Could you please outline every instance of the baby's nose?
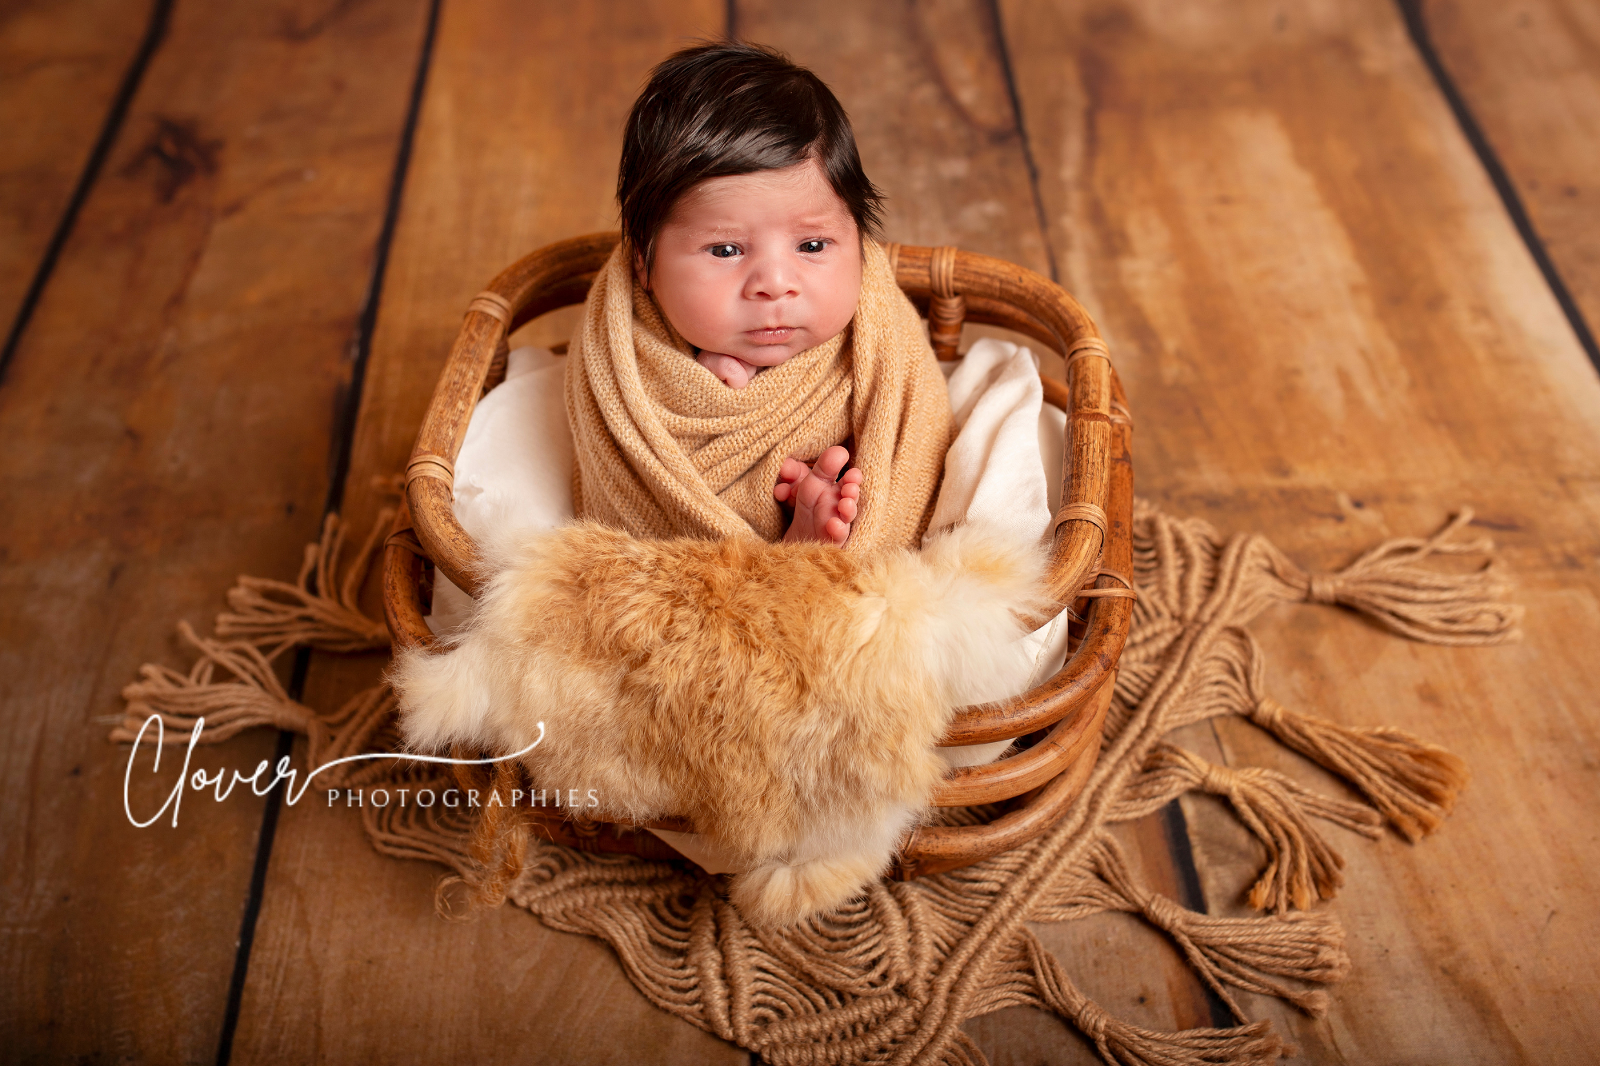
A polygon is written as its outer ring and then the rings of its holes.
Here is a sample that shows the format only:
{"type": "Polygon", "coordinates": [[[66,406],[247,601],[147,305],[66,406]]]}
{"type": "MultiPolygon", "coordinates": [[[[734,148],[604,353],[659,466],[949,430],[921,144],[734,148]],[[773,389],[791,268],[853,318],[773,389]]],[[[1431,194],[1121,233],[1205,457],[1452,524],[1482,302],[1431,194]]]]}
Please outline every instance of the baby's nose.
{"type": "Polygon", "coordinates": [[[753,298],[777,299],[799,295],[798,277],[791,267],[779,261],[765,260],[755,265],[747,280],[746,295],[753,298]]]}

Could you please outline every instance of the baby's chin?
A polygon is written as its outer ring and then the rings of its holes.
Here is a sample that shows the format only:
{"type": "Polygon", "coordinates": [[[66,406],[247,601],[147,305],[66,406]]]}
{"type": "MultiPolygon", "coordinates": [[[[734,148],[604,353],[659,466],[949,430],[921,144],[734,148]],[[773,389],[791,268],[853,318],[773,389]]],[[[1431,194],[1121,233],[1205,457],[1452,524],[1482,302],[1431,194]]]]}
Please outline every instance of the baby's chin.
{"type": "Polygon", "coordinates": [[[751,344],[741,336],[726,339],[726,347],[711,349],[735,356],[748,364],[764,368],[779,366],[794,356],[823,342],[827,338],[816,338],[814,334],[797,332],[792,340],[781,344],[751,344]]]}
{"type": "Polygon", "coordinates": [[[766,369],[778,366],[812,345],[797,346],[793,345],[752,347],[734,344],[725,344],[720,347],[695,345],[703,353],[730,356],[754,367],[766,369]]]}

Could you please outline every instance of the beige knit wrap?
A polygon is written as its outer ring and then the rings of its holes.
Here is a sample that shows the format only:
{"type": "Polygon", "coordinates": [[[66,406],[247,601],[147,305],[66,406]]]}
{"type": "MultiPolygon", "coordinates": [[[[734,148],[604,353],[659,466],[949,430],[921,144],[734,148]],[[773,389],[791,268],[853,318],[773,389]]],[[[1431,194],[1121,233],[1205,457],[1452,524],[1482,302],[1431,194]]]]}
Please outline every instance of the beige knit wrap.
{"type": "Polygon", "coordinates": [[[863,278],[856,316],[842,334],[759,374],[745,389],[728,388],[695,361],[693,350],[666,322],[651,296],[637,284],[630,266],[633,256],[625,242],[619,245],[597,277],[586,301],[582,328],[571,347],[565,380],[567,408],[575,446],[574,500],[577,514],[647,537],[691,536],[720,539],[752,531],[772,542],[785,531],[784,512],[772,494],[785,456],[812,460],[828,447],[853,438],[852,463],[864,473],[860,507],[846,549],[859,552],[917,545],[931,507],[953,430],[946,389],[916,310],[895,283],[885,250],[871,240],[864,241],[863,278]]]}

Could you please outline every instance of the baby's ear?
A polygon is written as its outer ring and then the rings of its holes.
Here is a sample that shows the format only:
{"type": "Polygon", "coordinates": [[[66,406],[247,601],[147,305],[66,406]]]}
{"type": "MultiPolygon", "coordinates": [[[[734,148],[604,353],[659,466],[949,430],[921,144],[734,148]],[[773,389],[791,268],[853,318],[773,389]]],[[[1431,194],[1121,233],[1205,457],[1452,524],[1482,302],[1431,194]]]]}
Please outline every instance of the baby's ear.
{"type": "Polygon", "coordinates": [[[633,268],[636,281],[646,292],[650,291],[648,274],[643,254],[635,251],[634,256],[633,268]]]}

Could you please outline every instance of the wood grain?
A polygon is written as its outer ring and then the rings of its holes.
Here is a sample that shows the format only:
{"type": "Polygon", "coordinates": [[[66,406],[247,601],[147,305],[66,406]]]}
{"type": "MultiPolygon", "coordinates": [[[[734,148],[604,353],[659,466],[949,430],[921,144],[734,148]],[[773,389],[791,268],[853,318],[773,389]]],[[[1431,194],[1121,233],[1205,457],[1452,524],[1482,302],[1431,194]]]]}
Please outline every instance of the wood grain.
{"type": "MultiPolygon", "coordinates": [[[[1175,511],[1204,515],[1226,530],[1263,530],[1306,563],[1333,568],[1383,537],[1432,530],[1454,505],[1472,504],[1520,579],[1530,618],[1524,643],[1485,651],[1412,646],[1329,609],[1278,607],[1256,626],[1271,659],[1274,695],[1288,704],[1355,724],[1394,724],[1452,747],[1474,767],[1476,780],[1443,832],[1414,849],[1392,838],[1375,847],[1330,828],[1349,861],[1346,892],[1330,906],[1347,923],[1355,969],[1319,1023],[1259,1002],[1313,1062],[1585,1062],[1596,1011],[1572,990],[1595,984],[1594,923],[1579,903],[1600,888],[1595,796],[1581,786],[1595,762],[1592,649],[1600,635],[1594,530],[1599,513],[1600,384],[1388,3],[1299,10],[1265,2],[1210,7],[1124,0],[1093,7],[1004,3],[1001,14],[1066,285],[1082,297],[1109,338],[1139,420],[1141,491],[1175,511]]],[[[1186,803],[1211,908],[1232,910],[1264,860],[1218,803],[1186,803]]],[[[1339,787],[1240,722],[1186,740],[1225,762],[1274,764],[1337,794],[1339,787]]]]}
{"type": "Polygon", "coordinates": [[[1506,170],[1538,234],[1592,331],[1600,328],[1600,9],[1582,0],[1520,0],[1504,4],[1477,4],[1453,0],[1430,0],[1423,6],[1424,20],[1438,54],[1506,170]]]}
{"type": "MultiPolygon", "coordinates": [[[[319,522],[334,405],[345,383],[347,344],[363,298],[404,110],[406,75],[379,58],[416,49],[420,3],[342,10],[320,22],[306,3],[181,5],[0,389],[0,428],[14,444],[0,493],[0,588],[9,607],[0,623],[0,710],[7,732],[0,796],[8,815],[0,856],[7,923],[1,965],[9,993],[0,999],[8,1054],[26,1060],[210,1061],[216,1054],[262,805],[242,789],[223,804],[190,795],[177,826],[132,827],[121,808],[126,749],[107,744],[105,716],[121,713],[120,689],[146,660],[186,666],[192,657],[172,645],[173,620],[186,617],[204,629],[237,573],[291,573],[319,522]]],[[[250,769],[273,751],[273,736],[260,731],[198,753],[193,767],[250,769]]],[[[157,776],[142,761],[130,792],[135,813],[158,811],[182,761],[169,755],[157,776]]]]}
{"type": "Polygon", "coordinates": [[[780,48],[796,62],[815,71],[832,89],[851,116],[866,173],[887,194],[885,231],[888,239],[919,245],[949,245],[1002,258],[1051,276],[1050,258],[1040,228],[989,7],[974,0],[939,0],[909,4],[880,1],[851,3],[838,0],[805,4],[738,2],[735,25],[741,38],[780,48]]]}
{"type": "Polygon", "coordinates": [[[110,0],[69,0],[63,3],[13,3],[0,10],[0,130],[6,131],[6,151],[0,158],[0,328],[8,332],[94,145],[131,60],[139,50],[149,16],[149,4],[110,0]]]}
{"type": "MultiPolygon", "coordinates": [[[[867,174],[888,194],[886,233],[890,239],[933,246],[947,244],[1000,257],[1050,276],[1065,242],[1041,229],[1026,145],[1017,123],[992,6],[975,0],[936,0],[905,5],[887,2],[830,2],[805,5],[739,2],[736,23],[740,37],[778,47],[825,79],[851,114],[867,174]]],[[[1132,1004],[1132,1017],[1154,1026],[1210,1024],[1201,987],[1175,953],[1149,949],[1160,938],[1133,923],[1097,920],[1034,929],[1078,976],[1093,968],[1084,983],[1108,1004],[1132,1004]]],[[[1098,1056],[1057,1019],[1020,1007],[965,1026],[993,1062],[1094,1062],[1098,1056]]],[[[1166,884],[1176,877],[1172,857],[1154,820],[1132,832],[1128,846],[1152,882],[1166,884]]],[[[1141,434],[1134,435],[1136,487],[1149,460],[1141,434]]]]}
{"type": "MultiPolygon", "coordinates": [[[[998,4],[931,0],[915,3],[735,4],[740,35],[784,47],[831,82],[855,118],[868,171],[888,192],[891,238],[972,248],[1059,275],[1103,327],[1137,410],[1140,491],[1229,530],[1263,529],[1305,562],[1334,567],[1384,536],[1425,531],[1462,502],[1502,541],[1530,612],[1523,645],[1479,651],[1411,646],[1328,608],[1278,606],[1258,623],[1280,701],[1351,723],[1395,723],[1463,753],[1477,776],[1444,831],[1417,847],[1327,831],[1350,862],[1339,900],[1356,966],[1321,1023],[1255,1000],[1314,1062],[1586,1062],[1596,1022],[1592,907],[1597,884],[1595,674],[1600,387],[1389,3],[1189,5],[1160,0],[998,4]]],[[[0,502],[0,714],[11,732],[0,797],[14,816],[0,842],[8,987],[0,1018],[18,1058],[212,1059],[261,809],[254,800],[187,801],[179,829],[132,830],[117,805],[124,754],[103,744],[100,722],[140,661],[187,662],[167,638],[174,615],[204,624],[234,573],[288,574],[315,528],[348,338],[363,294],[421,31],[422,6],[183,4],[0,393],[0,427],[21,444],[0,502]]],[[[458,927],[432,916],[433,868],[373,854],[352,813],[317,808],[314,795],[283,812],[234,1055],[238,1061],[507,1057],[557,1061],[743,1061],[745,1056],[645,1004],[601,944],[548,931],[511,907],[458,927]]],[[[663,4],[614,12],[452,0],[446,12],[367,381],[346,510],[360,528],[381,502],[369,478],[399,469],[466,301],[499,269],[541,243],[616,224],[610,197],[621,117],[649,66],[687,38],[721,30],[721,3],[663,4]]],[[[1521,0],[1499,7],[1429,0],[1430,31],[1591,323],[1595,324],[1595,16],[1574,0],[1521,0]]],[[[73,0],[0,15],[0,123],[12,136],[0,187],[1,314],[16,303],[143,27],[147,9],[73,0]]],[[[1157,1028],[1209,1023],[1206,1000],[1159,936],[1126,915],[1035,929],[1090,994],[1118,1016],[1157,1028]]],[[[1212,910],[1236,912],[1263,856],[1219,802],[1200,797],[1184,803],[1212,910]]],[[[1056,1018],[1015,1009],[967,1024],[994,1063],[1091,1062],[1095,1055],[1056,1018]]],[[[1240,723],[1188,731],[1183,743],[1220,762],[1274,765],[1334,795],[1342,786],[1240,723]]],[[[316,660],[306,698],[325,707],[372,680],[377,662],[316,660]]],[[[1180,894],[1157,823],[1120,831],[1147,884],[1180,894]]],[[[265,733],[202,752],[200,764],[248,767],[272,749],[265,733]]],[[[156,808],[174,767],[133,790],[138,809],[156,808]]],[[[522,337],[555,341],[570,327],[560,319],[527,326],[522,337]]]]}
{"type": "MultiPolygon", "coordinates": [[[[370,479],[402,470],[429,396],[468,302],[498,271],[543,243],[616,225],[612,196],[622,121],[649,68],[686,40],[722,30],[721,3],[630,5],[626,17],[589,5],[531,5],[508,0],[462,0],[444,5],[358,421],[344,512],[362,530],[385,501],[370,479]]],[[[233,1062],[497,1060],[584,1063],[649,1061],[667,1063],[746,1062],[747,1054],[655,1008],[630,985],[610,950],[597,941],[552,931],[510,905],[466,923],[445,922],[433,912],[433,886],[442,869],[373,853],[354,813],[306,803],[282,811],[233,1052],[233,1062]]],[[[330,707],[375,679],[375,662],[315,657],[305,696],[313,706],[330,707]]]]}

